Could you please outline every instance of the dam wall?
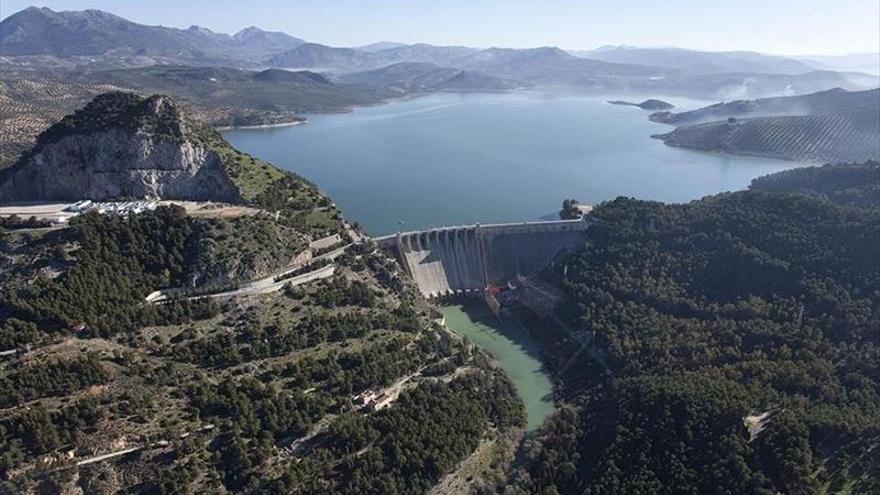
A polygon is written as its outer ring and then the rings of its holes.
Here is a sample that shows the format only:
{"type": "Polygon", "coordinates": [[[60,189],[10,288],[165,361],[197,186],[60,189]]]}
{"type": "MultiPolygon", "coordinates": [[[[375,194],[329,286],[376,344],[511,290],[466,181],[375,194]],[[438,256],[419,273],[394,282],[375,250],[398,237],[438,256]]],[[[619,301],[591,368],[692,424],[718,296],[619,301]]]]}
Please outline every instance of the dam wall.
{"type": "Polygon", "coordinates": [[[501,286],[518,276],[540,271],[561,251],[577,247],[584,239],[587,222],[582,220],[554,221],[458,226],[400,233],[373,239],[379,246],[392,252],[404,268],[414,279],[423,295],[430,298],[467,293],[478,293],[490,286],[501,286]]]}

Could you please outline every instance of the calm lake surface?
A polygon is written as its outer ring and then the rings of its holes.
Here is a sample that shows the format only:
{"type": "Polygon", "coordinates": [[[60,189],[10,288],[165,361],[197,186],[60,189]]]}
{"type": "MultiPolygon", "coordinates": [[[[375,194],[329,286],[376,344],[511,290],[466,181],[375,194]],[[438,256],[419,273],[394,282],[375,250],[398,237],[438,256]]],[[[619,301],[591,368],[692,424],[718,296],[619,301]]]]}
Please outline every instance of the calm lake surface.
{"type": "Polygon", "coordinates": [[[442,308],[447,326],[456,333],[466,337],[480,348],[489,352],[507,373],[525,404],[527,416],[527,430],[532,431],[538,428],[553,410],[551,381],[540,360],[539,349],[519,322],[513,317],[502,314],[502,318],[496,318],[481,301],[462,305],[449,305],[442,308]]]}
{"type": "MultiPolygon", "coordinates": [[[[442,94],[361,109],[349,114],[310,116],[306,125],[266,129],[227,130],[223,135],[236,147],[308,178],[329,194],[342,209],[347,218],[358,221],[372,235],[443,225],[533,220],[555,214],[566,196],[589,204],[624,196],[672,202],[685,202],[719,192],[746,188],[752,178],[799,165],[795,163],[761,158],[723,156],[672,148],[648,136],[673,129],[647,120],[648,111],[605,103],[616,97],[560,96],[526,92],[510,94],[442,94]]],[[[668,98],[680,111],[702,106],[710,102],[668,98]]]]}

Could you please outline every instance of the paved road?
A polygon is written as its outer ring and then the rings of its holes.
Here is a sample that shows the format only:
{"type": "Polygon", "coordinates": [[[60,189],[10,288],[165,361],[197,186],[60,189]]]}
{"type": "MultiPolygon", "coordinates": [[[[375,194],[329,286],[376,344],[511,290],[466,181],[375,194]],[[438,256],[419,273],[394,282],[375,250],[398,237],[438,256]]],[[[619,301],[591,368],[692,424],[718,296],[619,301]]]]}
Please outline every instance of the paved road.
{"type": "MultiPolygon", "coordinates": [[[[332,276],[335,272],[335,265],[328,265],[300,275],[276,282],[276,278],[286,275],[316,261],[328,260],[332,261],[342,255],[353,244],[349,243],[329,252],[306,261],[291,265],[271,275],[242,285],[237,289],[223,292],[189,297],[190,300],[205,298],[222,298],[246,295],[263,294],[277,291],[288,284],[295,286],[314,280],[332,276]]],[[[158,290],[146,296],[146,301],[153,304],[165,302],[176,293],[185,293],[185,290],[179,288],[158,290]]]]}
{"type": "Polygon", "coordinates": [[[336,265],[331,264],[310,272],[276,282],[271,277],[272,282],[267,284],[263,283],[266,279],[251,283],[234,290],[220,293],[203,296],[198,296],[193,299],[201,297],[220,298],[234,297],[238,296],[264,294],[277,291],[287,285],[297,286],[311,281],[330,277],[335,273],[336,265]]]}

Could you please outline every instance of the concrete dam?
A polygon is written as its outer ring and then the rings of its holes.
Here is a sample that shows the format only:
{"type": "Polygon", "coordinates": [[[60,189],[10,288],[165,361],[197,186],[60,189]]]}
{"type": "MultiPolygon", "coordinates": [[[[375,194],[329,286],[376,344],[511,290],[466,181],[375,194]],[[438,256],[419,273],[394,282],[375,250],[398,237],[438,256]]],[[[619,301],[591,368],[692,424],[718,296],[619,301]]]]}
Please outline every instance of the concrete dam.
{"type": "Polygon", "coordinates": [[[420,231],[403,232],[373,239],[382,248],[391,251],[405,269],[414,279],[423,295],[430,298],[469,293],[479,293],[488,287],[503,285],[519,276],[541,271],[559,252],[577,247],[584,241],[587,222],[583,220],[561,220],[499,224],[481,224],[439,228],[420,231]]]}

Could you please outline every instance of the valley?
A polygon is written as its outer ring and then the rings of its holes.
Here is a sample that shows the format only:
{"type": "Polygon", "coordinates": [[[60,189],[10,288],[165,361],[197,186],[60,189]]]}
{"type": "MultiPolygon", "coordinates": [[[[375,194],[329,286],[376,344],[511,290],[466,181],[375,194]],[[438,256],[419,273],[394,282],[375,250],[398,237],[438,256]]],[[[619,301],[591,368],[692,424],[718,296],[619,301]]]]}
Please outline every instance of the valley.
{"type": "Polygon", "coordinates": [[[837,495],[880,493],[880,55],[863,52],[858,43],[873,39],[869,5],[800,3],[796,13],[774,6],[667,3],[657,8],[541,3],[445,3],[441,8],[417,2],[215,2],[208,10],[194,2],[117,3],[118,13],[26,6],[7,0],[0,21],[0,494],[47,495],[283,494],[518,495],[606,494],[837,495]],[[646,46],[620,45],[625,36],[646,46]]]}

